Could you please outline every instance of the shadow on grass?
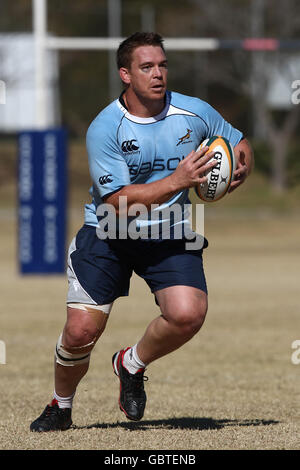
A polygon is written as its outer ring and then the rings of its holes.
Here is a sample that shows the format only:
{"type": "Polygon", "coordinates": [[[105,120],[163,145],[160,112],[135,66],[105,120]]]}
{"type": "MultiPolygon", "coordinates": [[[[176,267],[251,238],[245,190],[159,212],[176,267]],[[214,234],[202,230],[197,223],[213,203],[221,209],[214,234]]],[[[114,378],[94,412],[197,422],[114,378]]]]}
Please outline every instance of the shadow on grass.
{"type": "Polygon", "coordinates": [[[158,428],[169,429],[196,430],[212,430],[221,429],[228,426],[265,426],[277,424],[280,422],[275,420],[253,419],[242,420],[234,419],[221,419],[189,417],[182,417],[180,418],[175,418],[156,420],[148,420],[137,422],[130,421],[128,422],[104,423],[96,423],[85,426],[79,426],[73,425],[72,429],[93,429],[91,428],[105,429],[122,428],[133,431],[136,430],[146,430],[158,428]]]}

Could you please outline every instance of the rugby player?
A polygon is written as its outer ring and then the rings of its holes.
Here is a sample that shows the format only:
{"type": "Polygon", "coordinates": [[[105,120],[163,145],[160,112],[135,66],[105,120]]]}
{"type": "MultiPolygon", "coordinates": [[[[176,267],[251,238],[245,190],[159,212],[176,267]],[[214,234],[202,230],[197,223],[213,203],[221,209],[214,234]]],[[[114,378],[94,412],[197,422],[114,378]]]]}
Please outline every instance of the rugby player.
{"type": "Polygon", "coordinates": [[[237,164],[230,190],[234,190],[245,181],[253,166],[253,152],[247,139],[205,101],[167,90],[168,63],[161,35],[154,33],[135,33],[121,43],[117,52],[117,63],[124,90],[121,96],[100,112],[90,125],[87,134],[87,147],[90,173],[94,184],[91,189],[92,201],[85,206],[85,222],[70,245],[68,256],[68,274],[67,319],[62,333],[58,339],[55,350],[55,379],[53,396],[43,412],[30,426],[31,431],[43,432],[68,429],[72,425],[71,411],[76,388],[88,369],[92,350],[105,328],[114,302],[118,297],[128,295],[130,279],[133,271],[146,281],[160,310],[160,314],[150,322],[139,340],[131,347],[122,346],[112,357],[113,370],[120,382],[119,406],[129,420],[142,420],[146,402],[144,370],[154,361],[178,349],[195,335],[203,324],[207,310],[207,289],[202,260],[203,249],[207,247],[207,240],[197,249],[187,249],[185,232],[181,230],[181,237],[174,236],[174,230],[169,230],[169,239],[163,237],[165,221],[172,229],[184,228],[187,222],[185,210],[189,189],[206,181],[205,172],[215,165],[212,153],[207,153],[207,147],[197,152],[200,142],[214,135],[223,135],[233,144],[237,164]],[[116,214],[116,228],[105,239],[98,230],[102,220],[99,214],[104,204],[111,206],[116,214]],[[128,216],[127,223],[132,222],[133,207],[138,207],[136,226],[145,236],[139,237],[121,236],[121,219],[128,216]],[[182,208],[180,221],[172,219],[170,210],[167,220],[152,219],[151,214],[158,210],[170,209],[176,205],[182,208]],[[157,229],[155,237],[151,237],[153,227],[157,229]],[[126,205],[119,202],[126,200],[126,205]]]}

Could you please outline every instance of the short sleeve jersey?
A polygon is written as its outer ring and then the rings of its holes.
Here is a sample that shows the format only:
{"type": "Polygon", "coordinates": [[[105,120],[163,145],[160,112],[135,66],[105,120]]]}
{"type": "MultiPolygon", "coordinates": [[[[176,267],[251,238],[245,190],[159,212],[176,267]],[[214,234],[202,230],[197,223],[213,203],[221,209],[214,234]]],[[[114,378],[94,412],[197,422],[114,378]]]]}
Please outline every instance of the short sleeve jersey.
{"type": "MultiPolygon", "coordinates": [[[[159,180],[168,176],[175,170],[180,161],[186,157],[192,150],[196,150],[203,140],[214,135],[220,135],[227,138],[233,146],[237,145],[242,138],[242,133],[225,120],[216,110],[207,103],[197,98],[167,91],[166,95],[165,106],[160,114],[149,118],[142,118],[130,114],[120,99],[116,100],[99,113],[89,127],[86,139],[90,172],[93,184],[90,190],[92,197],[92,203],[85,206],[85,223],[94,226],[98,226],[97,209],[105,200],[107,196],[119,190],[125,186],[133,184],[145,184],[159,180]]],[[[188,189],[176,193],[164,206],[171,206],[176,203],[183,207],[188,201],[188,189]]]]}

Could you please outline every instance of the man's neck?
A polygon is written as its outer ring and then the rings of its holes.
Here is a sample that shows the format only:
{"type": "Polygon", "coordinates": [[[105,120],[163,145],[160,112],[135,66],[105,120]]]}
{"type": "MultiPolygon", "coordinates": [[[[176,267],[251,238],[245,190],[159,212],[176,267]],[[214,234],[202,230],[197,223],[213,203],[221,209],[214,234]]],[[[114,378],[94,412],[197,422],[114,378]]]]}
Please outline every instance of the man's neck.
{"type": "Polygon", "coordinates": [[[165,97],[160,100],[151,100],[143,99],[142,97],[138,97],[133,93],[129,90],[126,90],[122,95],[123,100],[127,109],[129,113],[135,116],[145,118],[152,117],[158,115],[164,109],[165,105],[165,97]]]}

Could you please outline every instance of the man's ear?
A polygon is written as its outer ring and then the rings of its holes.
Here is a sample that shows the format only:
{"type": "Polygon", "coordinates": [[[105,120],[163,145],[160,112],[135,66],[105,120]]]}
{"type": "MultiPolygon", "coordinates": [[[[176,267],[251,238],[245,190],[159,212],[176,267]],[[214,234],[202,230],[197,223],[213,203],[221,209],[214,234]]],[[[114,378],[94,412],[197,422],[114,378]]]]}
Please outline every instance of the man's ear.
{"type": "Polygon", "coordinates": [[[130,84],[131,78],[130,80],[130,75],[129,70],[123,67],[122,66],[119,70],[119,74],[122,81],[124,83],[128,85],[130,84]]]}

